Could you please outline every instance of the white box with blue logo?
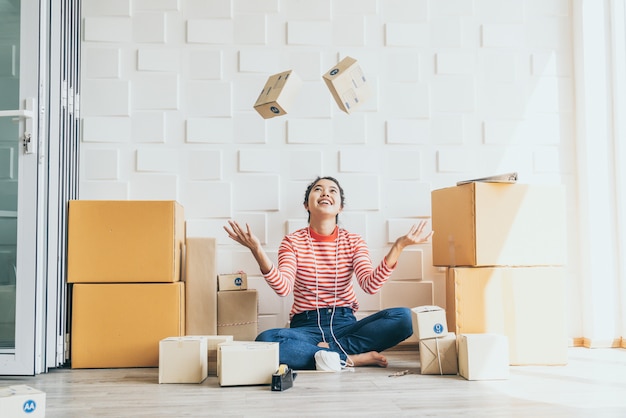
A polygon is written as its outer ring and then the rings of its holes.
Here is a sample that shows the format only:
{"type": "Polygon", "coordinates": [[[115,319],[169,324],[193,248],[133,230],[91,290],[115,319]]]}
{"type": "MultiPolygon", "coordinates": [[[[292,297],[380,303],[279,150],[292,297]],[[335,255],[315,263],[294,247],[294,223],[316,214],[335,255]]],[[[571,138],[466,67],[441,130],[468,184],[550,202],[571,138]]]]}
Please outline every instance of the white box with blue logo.
{"type": "Polygon", "coordinates": [[[5,417],[24,417],[41,418],[45,416],[46,393],[25,385],[14,385],[0,388],[0,416],[5,417]]]}
{"type": "Polygon", "coordinates": [[[222,274],[218,275],[218,291],[225,291],[248,290],[247,273],[234,273],[232,274],[222,274]]]}
{"type": "Polygon", "coordinates": [[[370,86],[357,60],[351,57],[347,56],[325,73],[322,77],[338,106],[344,112],[349,114],[363,104],[372,95],[370,86]]]}
{"type": "Polygon", "coordinates": [[[302,81],[293,70],[289,70],[270,76],[254,105],[254,109],[265,119],[282,116],[290,112],[295,103],[297,95],[302,87],[302,81]]]}
{"type": "Polygon", "coordinates": [[[426,305],[428,306],[423,306],[412,308],[412,317],[414,334],[418,340],[443,337],[447,335],[448,329],[446,319],[446,314],[443,308],[436,306],[426,305]]]}

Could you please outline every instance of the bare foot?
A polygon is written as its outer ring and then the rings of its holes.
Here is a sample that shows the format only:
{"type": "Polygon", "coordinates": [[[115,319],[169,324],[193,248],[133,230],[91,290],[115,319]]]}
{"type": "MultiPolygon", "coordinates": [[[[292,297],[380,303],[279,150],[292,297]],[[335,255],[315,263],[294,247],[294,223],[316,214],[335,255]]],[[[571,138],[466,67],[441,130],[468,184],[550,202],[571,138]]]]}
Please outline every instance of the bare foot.
{"type": "Polygon", "coordinates": [[[323,341],[319,343],[318,342],[317,346],[323,348],[329,348],[329,344],[327,342],[323,342],[323,341]]]}
{"type": "Polygon", "coordinates": [[[370,366],[387,367],[388,363],[386,357],[380,353],[373,351],[370,352],[350,355],[348,356],[349,360],[347,365],[356,367],[363,366],[370,366]]]}

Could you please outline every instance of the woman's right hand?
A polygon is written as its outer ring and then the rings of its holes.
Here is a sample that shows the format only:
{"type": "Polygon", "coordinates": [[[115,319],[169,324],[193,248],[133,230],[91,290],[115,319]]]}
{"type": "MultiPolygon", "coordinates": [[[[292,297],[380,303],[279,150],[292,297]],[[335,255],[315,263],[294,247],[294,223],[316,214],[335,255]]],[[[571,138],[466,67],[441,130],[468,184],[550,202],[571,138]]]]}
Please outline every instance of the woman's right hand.
{"type": "Polygon", "coordinates": [[[245,231],[236,221],[230,220],[228,222],[230,228],[224,225],[224,229],[227,233],[230,238],[254,252],[260,248],[260,242],[258,238],[252,233],[250,228],[247,223],[245,231]]]}

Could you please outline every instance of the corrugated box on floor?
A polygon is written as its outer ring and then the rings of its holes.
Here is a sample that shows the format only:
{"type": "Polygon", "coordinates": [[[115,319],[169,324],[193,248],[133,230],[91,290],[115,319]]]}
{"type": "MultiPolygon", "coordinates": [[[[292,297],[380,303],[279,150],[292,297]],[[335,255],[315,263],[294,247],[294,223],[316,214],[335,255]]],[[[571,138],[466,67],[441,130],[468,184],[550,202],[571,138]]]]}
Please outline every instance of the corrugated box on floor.
{"type": "Polygon", "coordinates": [[[216,269],[216,238],[209,238],[199,237],[197,238],[187,238],[185,249],[185,276],[186,308],[186,335],[217,335],[217,292],[216,269]]]}
{"type": "Polygon", "coordinates": [[[564,188],[559,186],[474,182],[466,184],[432,191],[432,229],[436,232],[433,237],[433,265],[438,266],[519,266],[564,265],[566,249],[565,198],[564,188]]]}
{"type": "Polygon", "coordinates": [[[71,367],[76,368],[159,367],[159,341],[170,336],[184,336],[184,282],[175,283],[139,283],[73,284],[72,292],[71,367]]]}
{"type": "Polygon", "coordinates": [[[438,338],[422,339],[419,343],[419,350],[421,370],[421,374],[456,375],[458,372],[458,366],[456,342],[456,335],[450,332],[438,338]]]}
{"type": "Polygon", "coordinates": [[[452,331],[458,335],[464,333],[493,333],[507,335],[511,365],[562,365],[567,363],[567,336],[565,306],[565,272],[563,267],[525,267],[461,268],[449,268],[447,274],[446,293],[448,322],[452,331]]]}
{"type": "Polygon", "coordinates": [[[10,418],[28,417],[33,418],[41,418],[45,417],[46,401],[46,393],[25,385],[13,385],[0,388],[0,416],[10,418]]]}
{"type": "Polygon", "coordinates": [[[159,342],[159,383],[200,383],[205,380],[208,375],[208,338],[201,336],[184,336],[180,337],[169,337],[164,339],[159,342]]]}
{"type": "Polygon", "coordinates": [[[235,273],[231,274],[222,274],[218,275],[218,289],[221,291],[231,291],[246,290],[248,289],[247,274],[245,273],[235,273]]]}
{"type": "Polygon", "coordinates": [[[371,95],[371,91],[370,86],[357,60],[348,56],[343,59],[324,74],[323,78],[327,86],[340,109],[349,114],[365,102],[371,95]]]}
{"type": "Polygon", "coordinates": [[[295,72],[289,70],[270,76],[254,105],[255,110],[265,119],[282,116],[290,112],[296,100],[297,95],[301,88],[302,82],[295,72]]]}
{"type": "Polygon", "coordinates": [[[69,202],[68,233],[68,259],[67,274],[69,283],[136,282],[175,282],[180,280],[181,262],[181,254],[185,236],[185,226],[183,206],[174,201],[100,201],[75,200],[69,202]]]}
{"type": "Polygon", "coordinates": [[[217,357],[218,347],[220,343],[233,341],[233,335],[214,335],[212,336],[208,336],[208,370],[210,376],[217,376],[217,357]]]}
{"type": "Polygon", "coordinates": [[[414,334],[418,340],[441,337],[446,335],[448,333],[448,329],[446,321],[446,312],[439,306],[429,306],[416,307],[411,309],[414,334]]]}
{"type": "Polygon", "coordinates": [[[258,333],[258,294],[256,289],[250,289],[239,291],[218,291],[217,300],[218,335],[232,335],[234,340],[243,341],[254,341],[258,333]]]}
{"type": "Polygon", "coordinates": [[[267,384],[271,384],[272,374],[275,373],[279,365],[279,352],[278,343],[259,342],[247,341],[234,341],[232,342],[222,343],[218,345],[218,379],[220,386],[256,385],[267,384]]]}
{"type": "Polygon", "coordinates": [[[509,378],[508,349],[508,342],[506,336],[497,334],[462,334],[458,336],[458,359],[459,375],[468,380],[500,380],[509,378]]]}

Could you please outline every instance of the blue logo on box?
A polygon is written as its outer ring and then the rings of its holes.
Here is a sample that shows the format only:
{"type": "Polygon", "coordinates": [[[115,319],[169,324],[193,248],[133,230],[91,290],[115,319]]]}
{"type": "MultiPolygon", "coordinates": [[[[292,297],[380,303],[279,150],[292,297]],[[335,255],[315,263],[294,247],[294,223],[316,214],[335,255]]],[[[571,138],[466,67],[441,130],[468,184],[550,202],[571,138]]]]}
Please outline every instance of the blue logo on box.
{"type": "Polygon", "coordinates": [[[438,323],[437,323],[433,326],[433,330],[436,334],[440,334],[443,333],[444,328],[442,324],[438,323]]]}
{"type": "Polygon", "coordinates": [[[236,279],[235,277],[234,284],[239,287],[240,286],[241,286],[243,281],[241,277],[237,277],[236,279]]]}
{"type": "Polygon", "coordinates": [[[338,68],[334,68],[336,69],[331,70],[329,74],[332,76],[336,75],[339,71],[339,69],[338,68]]]}
{"type": "Polygon", "coordinates": [[[276,113],[274,114],[279,114],[280,112],[280,111],[277,107],[273,106],[270,107],[271,112],[276,113]]]}
{"type": "Polygon", "coordinates": [[[23,407],[23,411],[28,414],[34,412],[36,409],[36,402],[33,400],[28,400],[24,402],[23,407]]]}

